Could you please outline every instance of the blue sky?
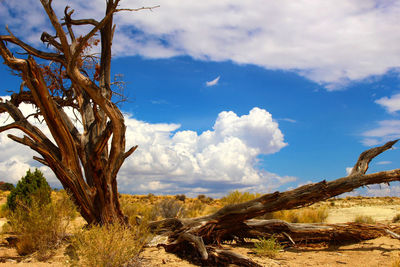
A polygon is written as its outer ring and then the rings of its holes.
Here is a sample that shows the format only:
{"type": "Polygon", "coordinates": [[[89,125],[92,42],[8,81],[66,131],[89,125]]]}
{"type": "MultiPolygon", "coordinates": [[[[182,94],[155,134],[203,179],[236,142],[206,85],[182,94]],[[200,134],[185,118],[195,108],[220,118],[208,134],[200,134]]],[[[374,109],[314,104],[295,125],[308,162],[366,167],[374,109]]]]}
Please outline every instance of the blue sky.
{"type": "MultiPolygon", "coordinates": [[[[125,92],[129,100],[120,107],[126,114],[128,144],[139,144],[139,150],[128,159],[119,176],[119,188],[121,192],[168,194],[185,193],[189,195],[205,194],[218,197],[234,189],[263,192],[292,188],[302,184],[346,176],[346,169],[353,165],[361,152],[372,146],[400,137],[400,25],[398,15],[400,4],[396,1],[288,1],[252,1],[186,1],[172,0],[168,1],[121,1],[125,7],[162,5],[152,12],[124,13],[116,15],[117,30],[114,42],[113,72],[122,75],[127,87],[125,92]]],[[[43,29],[50,30],[37,1],[14,1],[6,0],[0,3],[0,25],[8,24],[16,35],[44,50],[38,36],[43,29]],[[30,23],[24,26],[16,14],[23,14],[30,23]],[[22,8],[27,4],[32,7],[28,15],[22,8]]],[[[16,182],[28,167],[40,167],[31,157],[27,149],[11,143],[3,132],[0,136],[0,147],[4,152],[0,158],[0,175],[6,180],[16,182]]],[[[400,151],[396,149],[386,152],[374,161],[370,171],[377,171],[398,168],[400,151]]],[[[74,1],[67,1],[76,10],[77,16],[101,17],[103,5],[101,0],[84,4],[74,1]]],[[[5,66],[0,66],[1,95],[7,95],[6,90],[19,90],[19,81],[10,75],[5,66]]],[[[389,187],[372,187],[363,191],[364,194],[383,195],[399,195],[400,188],[396,183],[389,187]]],[[[49,171],[41,167],[55,187],[58,183],[49,171]]],[[[66,1],[57,1],[56,11],[61,12],[66,1]]],[[[0,29],[0,34],[6,34],[5,30],[0,29]]]]}

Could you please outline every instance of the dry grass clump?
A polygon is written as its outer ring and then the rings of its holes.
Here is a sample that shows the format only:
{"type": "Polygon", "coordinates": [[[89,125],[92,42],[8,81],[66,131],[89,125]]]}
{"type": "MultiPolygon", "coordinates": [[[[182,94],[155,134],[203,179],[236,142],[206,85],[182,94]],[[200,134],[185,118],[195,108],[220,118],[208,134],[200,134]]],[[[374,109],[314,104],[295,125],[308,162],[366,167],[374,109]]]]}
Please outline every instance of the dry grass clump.
{"type": "Polygon", "coordinates": [[[20,202],[17,206],[14,212],[9,213],[8,219],[10,224],[3,231],[10,231],[18,236],[18,240],[16,246],[17,252],[21,255],[27,255],[35,252],[35,257],[39,260],[46,260],[52,256],[53,250],[59,246],[62,240],[66,235],[67,228],[70,222],[77,214],[75,206],[65,191],[60,193],[58,197],[50,203],[40,204],[44,202],[37,196],[32,196],[32,201],[30,207],[20,202]]]}
{"type": "Polygon", "coordinates": [[[211,204],[213,202],[213,198],[209,197],[205,197],[207,196],[203,194],[201,194],[197,196],[197,200],[201,201],[203,203],[207,204],[211,204]]]}
{"type": "Polygon", "coordinates": [[[201,216],[205,215],[204,213],[206,206],[203,202],[199,200],[196,200],[191,203],[187,205],[185,205],[185,210],[184,217],[187,217],[192,218],[201,216]]]}
{"type": "Polygon", "coordinates": [[[357,215],[354,220],[355,223],[360,223],[371,224],[375,224],[376,222],[371,216],[363,215],[357,215]]]}
{"type": "Polygon", "coordinates": [[[273,235],[269,239],[261,238],[256,242],[254,244],[255,248],[253,250],[257,255],[262,256],[266,256],[270,258],[275,258],[277,255],[283,248],[277,241],[273,235]]]}
{"type": "Polygon", "coordinates": [[[11,212],[6,203],[0,206],[0,218],[5,218],[10,216],[11,212]]]}
{"type": "Polygon", "coordinates": [[[139,202],[134,202],[130,201],[129,197],[124,196],[120,199],[120,203],[121,209],[124,215],[128,217],[130,225],[134,225],[140,223],[140,224],[144,223],[145,224],[149,221],[153,221],[157,219],[157,211],[154,206],[150,204],[146,204],[139,202]]]}
{"type": "Polygon", "coordinates": [[[175,199],[163,199],[162,201],[155,205],[155,208],[157,212],[157,214],[164,218],[175,218],[182,217],[185,213],[185,206],[179,201],[175,199]]]}
{"type": "Polygon", "coordinates": [[[232,204],[236,204],[252,200],[256,198],[261,196],[261,194],[257,193],[241,192],[237,190],[230,192],[228,195],[222,198],[221,199],[222,204],[225,205],[232,204]]]}
{"type": "Polygon", "coordinates": [[[392,258],[391,267],[400,267],[400,257],[399,257],[400,255],[397,256],[392,258]]]}
{"type": "Polygon", "coordinates": [[[325,206],[321,206],[316,208],[314,207],[310,207],[293,210],[284,210],[271,213],[266,215],[264,218],[273,219],[278,219],[283,220],[287,222],[294,223],[320,223],[325,222],[328,216],[329,209],[325,206]]]}
{"type": "Polygon", "coordinates": [[[135,227],[133,226],[129,228],[120,224],[110,224],[112,225],[98,226],[94,225],[89,229],[83,229],[76,233],[71,239],[71,243],[76,253],[77,259],[72,259],[73,263],[79,266],[95,267],[132,266],[140,266],[140,261],[139,254],[149,236],[149,230],[144,227],[135,227]]]}

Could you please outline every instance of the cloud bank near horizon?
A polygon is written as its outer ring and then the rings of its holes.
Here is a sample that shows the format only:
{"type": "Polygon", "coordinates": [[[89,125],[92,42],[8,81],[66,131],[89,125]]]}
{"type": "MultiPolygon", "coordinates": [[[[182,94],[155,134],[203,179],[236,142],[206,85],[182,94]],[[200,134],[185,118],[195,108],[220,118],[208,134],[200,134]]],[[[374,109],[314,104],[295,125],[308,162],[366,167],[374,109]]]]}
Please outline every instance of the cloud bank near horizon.
{"type": "MultiPolygon", "coordinates": [[[[293,71],[331,90],[341,89],[349,83],[384,74],[389,71],[399,72],[400,52],[400,25],[397,20],[400,9],[400,2],[368,0],[338,1],[333,0],[319,1],[301,0],[297,1],[283,0],[266,4],[259,0],[237,1],[192,1],[172,0],[163,2],[152,0],[138,0],[133,4],[127,1],[121,1],[122,7],[161,6],[152,11],[128,12],[118,13],[115,17],[117,28],[113,48],[116,56],[124,56],[139,55],[150,58],[167,58],[177,56],[189,56],[195,59],[214,61],[230,61],[240,64],[253,64],[267,69],[293,71]]],[[[40,45],[40,35],[42,30],[50,30],[38,1],[31,0],[21,1],[4,0],[0,4],[0,23],[9,25],[16,35],[40,45]]],[[[75,18],[101,18],[104,11],[104,0],[84,1],[54,1],[54,7],[60,16],[67,4],[75,9],[75,18]]]]}
{"type": "MultiPolygon", "coordinates": [[[[119,191],[124,192],[144,194],[150,193],[167,194],[185,193],[189,195],[206,194],[213,196],[219,196],[237,188],[248,191],[268,192],[288,182],[294,181],[296,177],[280,176],[259,168],[257,157],[262,154],[271,154],[277,152],[287,145],[277,123],[273,119],[271,114],[264,109],[254,108],[246,115],[239,116],[231,111],[224,111],[219,114],[212,129],[199,134],[195,131],[185,130],[179,130],[180,125],[168,123],[162,124],[153,124],[138,120],[129,115],[125,115],[127,130],[126,134],[127,146],[139,145],[138,150],[126,160],[118,175],[119,191]]],[[[6,133],[0,134],[0,177],[5,181],[15,183],[24,175],[28,169],[37,167],[44,172],[47,179],[52,186],[60,186],[52,171],[36,162],[32,158],[35,153],[28,148],[18,144],[7,138],[6,133]]],[[[32,113],[32,106],[23,104],[22,109],[24,114],[32,113]]],[[[10,123],[11,118],[7,120],[7,115],[1,114],[0,119],[1,123],[10,123]]],[[[43,125],[33,122],[37,126],[49,132],[43,125]]],[[[14,131],[18,135],[22,134],[14,131]]]]}

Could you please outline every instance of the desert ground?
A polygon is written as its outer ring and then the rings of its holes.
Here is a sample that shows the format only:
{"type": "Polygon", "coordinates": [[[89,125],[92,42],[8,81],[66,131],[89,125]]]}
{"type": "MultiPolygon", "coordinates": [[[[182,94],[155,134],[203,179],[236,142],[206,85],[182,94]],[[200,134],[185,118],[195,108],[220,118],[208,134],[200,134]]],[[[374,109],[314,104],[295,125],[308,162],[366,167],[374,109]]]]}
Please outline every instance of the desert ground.
{"type": "MultiPolygon", "coordinates": [[[[274,259],[263,256],[259,256],[254,253],[252,243],[244,245],[224,244],[224,246],[229,247],[235,251],[252,259],[263,266],[326,266],[358,266],[362,267],[367,266],[400,266],[395,264],[400,258],[400,240],[394,239],[387,236],[383,236],[376,239],[364,241],[354,244],[345,244],[332,246],[298,247],[300,248],[292,247],[281,250],[274,259]]],[[[357,215],[366,215],[375,218],[377,223],[386,224],[390,224],[394,216],[400,213],[400,198],[381,198],[350,197],[341,199],[331,199],[317,205],[325,205],[329,207],[327,223],[340,223],[353,221],[357,215]]],[[[19,256],[15,248],[10,247],[6,239],[8,234],[2,234],[0,241],[0,266],[69,266],[69,258],[65,253],[65,246],[63,246],[56,251],[55,256],[45,262],[39,262],[32,256],[19,256]]],[[[146,247],[141,254],[141,266],[161,266],[170,267],[177,266],[181,267],[196,266],[187,261],[169,253],[166,253],[163,248],[157,247],[146,247]]],[[[6,219],[1,217],[0,222],[1,227],[6,223],[6,219]]],[[[78,217],[76,224],[84,223],[82,219],[78,217]]],[[[6,201],[2,198],[1,202],[6,201]]]]}

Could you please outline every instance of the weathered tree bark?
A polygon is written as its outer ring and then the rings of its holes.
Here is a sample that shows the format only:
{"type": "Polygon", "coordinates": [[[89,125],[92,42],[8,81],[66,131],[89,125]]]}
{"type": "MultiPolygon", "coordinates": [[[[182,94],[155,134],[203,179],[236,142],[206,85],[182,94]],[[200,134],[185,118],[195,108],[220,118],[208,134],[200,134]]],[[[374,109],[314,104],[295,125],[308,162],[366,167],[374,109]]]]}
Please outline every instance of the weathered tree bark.
{"type": "MultiPolygon", "coordinates": [[[[120,209],[116,178],[123,161],[134,152],[137,146],[125,150],[125,127],[123,115],[112,101],[113,94],[110,76],[111,58],[111,48],[114,30],[113,14],[123,10],[118,8],[119,0],[106,0],[106,11],[103,20],[85,19],[75,20],[71,18],[74,11],[66,7],[61,23],[51,6],[52,0],[40,0],[55,32],[55,37],[43,31],[41,40],[49,46],[53,48],[52,52],[41,51],[32,47],[13,35],[7,27],[9,35],[0,36],[0,54],[6,64],[23,78],[19,92],[12,95],[10,100],[0,101],[0,113],[9,113],[14,122],[0,128],[0,132],[12,129],[19,129],[25,134],[22,138],[9,134],[11,139],[29,147],[42,156],[34,159],[51,168],[64,187],[71,193],[82,215],[89,224],[94,223],[102,224],[115,222],[126,223],[126,220],[120,209]],[[21,103],[33,104],[37,110],[37,114],[44,122],[50,131],[55,143],[40,130],[32,125],[19,109],[21,103]],[[28,58],[16,58],[6,44],[11,42],[28,54],[28,58]],[[93,26],[85,36],[76,37],[73,30],[80,25],[93,26]],[[88,53],[89,48],[95,44],[100,41],[101,49],[100,60],[88,53]],[[72,109],[81,123],[82,132],[73,124],[74,118],[66,115],[72,109]],[[34,58],[40,59],[40,62],[47,61],[48,65],[38,64],[34,58]],[[100,40],[93,40],[96,34],[100,34],[100,40]]],[[[129,9],[130,12],[151,8],[129,9]]]]}
{"type": "Polygon", "coordinates": [[[270,212],[299,208],[351,191],[362,186],[373,184],[388,183],[394,181],[400,181],[400,169],[369,174],[365,174],[368,168],[369,162],[375,157],[393,146],[398,140],[387,143],[380,147],[370,149],[362,153],[349,176],[337,179],[329,182],[325,181],[302,186],[296,189],[284,192],[274,192],[244,203],[226,206],[215,213],[204,217],[185,219],[174,218],[150,223],[150,229],[160,235],[168,236],[168,242],[160,243],[167,251],[178,253],[195,254],[202,264],[211,265],[217,263],[222,266],[234,262],[242,266],[258,266],[255,262],[238,255],[230,254],[230,257],[226,257],[226,250],[223,255],[215,252],[222,242],[228,240],[240,240],[246,238],[269,237],[276,233],[279,240],[286,243],[290,242],[295,244],[303,242],[313,243],[318,242],[357,242],[362,240],[375,238],[385,234],[397,238],[398,229],[390,229],[385,226],[358,224],[352,223],[335,225],[331,224],[292,224],[279,220],[251,220],[270,212]]]}
{"type": "Polygon", "coordinates": [[[298,246],[317,243],[334,244],[339,244],[347,242],[352,243],[358,242],[364,240],[372,239],[387,235],[397,239],[400,237],[397,233],[399,233],[400,229],[398,226],[394,227],[390,227],[386,225],[373,225],[358,223],[325,224],[317,223],[290,223],[280,220],[273,219],[269,220],[250,220],[245,222],[245,226],[238,234],[237,238],[258,238],[260,237],[269,238],[273,235],[280,242],[289,246],[294,245],[298,246]]]}

